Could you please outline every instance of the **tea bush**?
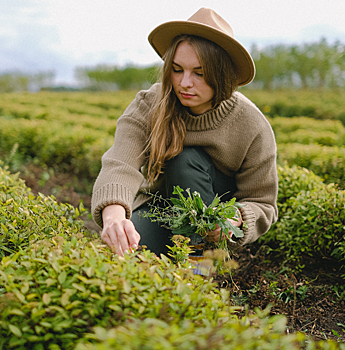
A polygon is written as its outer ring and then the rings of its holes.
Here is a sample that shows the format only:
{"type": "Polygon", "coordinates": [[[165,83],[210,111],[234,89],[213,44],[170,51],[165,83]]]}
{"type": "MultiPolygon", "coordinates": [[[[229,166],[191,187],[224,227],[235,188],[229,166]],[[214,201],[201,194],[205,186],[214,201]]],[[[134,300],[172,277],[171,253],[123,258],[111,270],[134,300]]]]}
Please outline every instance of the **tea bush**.
{"type": "Polygon", "coordinates": [[[278,163],[281,165],[287,164],[289,166],[295,165],[306,168],[312,171],[323,179],[325,183],[337,183],[340,187],[345,189],[345,147],[330,147],[313,144],[308,145],[294,144],[278,144],[278,163]]]}
{"type": "Polygon", "coordinates": [[[112,145],[117,119],[135,96],[135,92],[129,92],[117,91],[97,94],[85,93],[61,93],[43,92],[34,94],[28,93],[17,94],[13,93],[0,95],[0,155],[10,167],[12,171],[18,171],[23,164],[34,162],[39,165],[43,164],[56,170],[68,172],[94,180],[100,170],[100,159],[104,152],[112,145]]]}
{"type": "MultiPolygon", "coordinates": [[[[17,252],[3,257],[0,264],[0,349],[37,350],[79,349],[109,349],[113,348],[134,349],[152,348],[161,349],[193,348],[198,349],[225,349],[245,345],[245,349],[270,348],[288,349],[305,348],[306,344],[308,349],[345,349],[333,342],[312,343],[304,334],[285,335],[286,318],[282,316],[267,317],[269,310],[264,311],[256,310],[257,315],[237,318],[238,307],[233,307],[228,291],[219,288],[212,280],[196,275],[184,265],[175,265],[163,255],[160,259],[148,251],[136,252],[123,258],[114,256],[97,238],[85,235],[81,222],[78,218],[78,209],[57,203],[50,197],[34,197],[18,176],[0,168],[1,208],[4,217],[1,221],[2,235],[4,246],[12,246],[8,234],[27,233],[26,243],[16,247],[17,252]]],[[[298,191],[297,183],[289,190],[298,191]]]]}
{"type": "Polygon", "coordinates": [[[344,145],[345,139],[345,129],[340,121],[332,120],[316,120],[309,118],[301,117],[287,118],[277,117],[268,119],[274,131],[276,138],[277,144],[288,143],[310,144],[315,143],[327,146],[340,146],[344,145]]]}
{"type": "Polygon", "coordinates": [[[14,253],[29,246],[31,240],[39,238],[48,237],[61,233],[70,235],[83,232],[83,222],[77,218],[86,211],[81,204],[79,208],[75,208],[69,204],[65,204],[57,203],[53,197],[47,197],[43,195],[34,196],[17,175],[12,175],[4,168],[0,167],[0,257],[14,253]]]}
{"type": "Polygon", "coordinates": [[[333,257],[340,261],[345,260],[345,238],[344,234],[345,226],[345,191],[337,189],[333,184],[326,185],[322,183],[321,179],[311,172],[306,169],[294,167],[290,168],[286,166],[284,167],[279,167],[279,182],[280,180],[278,200],[279,219],[271,228],[260,240],[262,242],[275,242],[279,246],[278,250],[288,259],[299,263],[304,255],[308,255],[316,258],[329,257],[333,257]]]}
{"type": "Polygon", "coordinates": [[[228,293],[224,290],[218,290],[212,282],[204,280],[190,271],[176,267],[168,258],[157,259],[153,253],[146,251],[121,258],[114,257],[108,248],[75,235],[70,241],[59,234],[49,240],[41,240],[32,244],[30,248],[9,257],[4,257],[0,269],[0,342],[2,348],[31,349],[49,348],[60,349],[73,349],[79,340],[95,326],[107,328],[125,324],[134,319],[156,318],[171,324],[179,324],[183,319],[188,319],[198,326],[206,323],[215,326],[223,317],[230,317],[234,311],[230,306],[228,293]]]}
{"type": "Polygon", "coordinates": [[[34,162],[40,165],[51,167],[56,170],[70,172],[77,175],[81,174],[85,177],[95,179],[99,172],[101,156],[113,144],[113,136],[108,135],[101,131],[84,128],[77,126],[62,125],[57,122],[48,122],[44,120],[4,119],[0,131],[0,149],[2,154],[7,155],[15,148],[16,150],[12,157],[20,156],[21,163],[28,162],[34,162]]]}
{"type": "MultiPolygon", "coordinates": [[[[305,335],[300,333],[287,336],[284,332],[286,320],[282,315],[260,318],[256,316],[245,317],[240,320],[233,318],[227,319],[221,324],[214,327],[208,324],[197,327],[192,321],[186,321],[179,326],[171,326],[166,322],[155,319],[136,320],[125,327],[120,326],[108,331],[102,328],[95,328],[93,333],[86,336],[98,340],[100,344],[80,343],[75,350],[109,350],[116,349],[139,350],[145,349],[156,350],[212,350],[244,349],[248,350],[259,349],[275,350],[273,349],[287,350],[305,349],[306,341],[305,335]]],[[[317,343],[309,342],[307,349],[345,349],[345,344],[338,346],[333,342],[323,342],[317,343]]]]}
{"type": "Polygon", "coordinates": [[[252,90],[249,88],[241,88],[240,91],[256,104],[265,115],[272,117],[278,116],[291,118],[296,116],[298,117],[302,116],[320,120],[323,119],[332,119],[336,120],[341,118],[345,112],[344,103],[345,95],[344,90],[329,90],[319,91],[311,89],[309,90],[275,90],[274,92],[267,90],[252,90]]]}
{"type": "MultiPolygon", "coordinates": [[[[0,349],[52,349],[109,349],[113,348],[136,349],[171,349],[184,348],[205,349],[223,349],[244,344],[246,349],[267,348],[296,349],[298,344],[303,348],[307,339],[303,334],[284,335],[286,320],[284,316],[267,317],[268,313],[256,309],[257,315],[239,319],[236,315],[237,307],[232,307],[228,292],[223,289],[219,290],[211,280],[206,280],[187,269],[176,266],[163,255],[160,260],[148,250],[121,258],[114,257],[110,251],[96,241],[92,242],[85,238],[76,235],[67,240],[60,234],[48,240],[41,240],[33,243],[30,249],[2,259],[0,270],[0,349]]],[[[336,342],[321,343],[320,349],[337,349],[336,342]]],[[[316,348],[309,344],[309,349],[316,348]]]]}
{"type": "MultiPolygon", "coordinates": [[[[33,163],[41,167],[51,168],[57,173],[66,172],[82,179],[79,186],[77,180],[72,184],[78,192],[89,193],[91,189],[89,184],[93,183],[100,170],[102,154],[112,145],[117,119],[135,96],[135,92],[118,91],[103,93],[79,93],[75,92],[63,93],[44,92],[33,94],[27,93],[17,94],[13,93],[0,95],[0,155],[13,172],[23,170],[23,165],[33,163]]],[[[340,117],[345,113],[343,105],[343,96],[341,92],[324,93],[300,91],[290,91],[270,93],[246,90],[245,92],[266,114],[274,130],[279,148],[279,161],[282,165],[285,159],[290,166],[296,164],[311,169],[328,182],[337,182],[344,188],[344,159],[345,129],[339,120],[317,120],[300,116],[317,117],[323,119],[340,117]],[[277,117],[278,109],[274,111],[273,105],[282,103],[286,105],[281,111],[281,115],[289,115],[290,118],[277,117]],[[291,117],[295,114],[283,112],[289,109],[295,111],[298,117],[291,117]],[[320,149],[320,145],[330,147],[320,149]],[[300,146],[290,145],[300,143],[300,146]]]]}

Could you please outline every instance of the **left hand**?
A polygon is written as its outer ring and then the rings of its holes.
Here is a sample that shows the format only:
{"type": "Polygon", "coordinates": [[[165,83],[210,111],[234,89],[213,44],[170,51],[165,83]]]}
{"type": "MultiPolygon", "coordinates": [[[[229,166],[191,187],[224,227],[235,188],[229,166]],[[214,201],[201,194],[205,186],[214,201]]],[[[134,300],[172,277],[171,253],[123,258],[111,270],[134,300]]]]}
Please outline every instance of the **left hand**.
{"type": "MultiPolygon", "coordinates": [[[[218,242],[221,231],[221,229],[217,223],[216,225],[216,229],[208,232],[206,238],[207,241],[212,242],[218,242]]],[[[238,215],[240,215],[237,219],[237,221],[236,221],[232,219],[228,219],[234,226],[239,227],[241,226],[243,221],[242,220],[241,214],[238,215]]],[[[228,236],[223,233],[222,235],[222,239],[226,239],[231,238],[233,234],[232,231],[229,231],[229,236],[228,236]]]]}

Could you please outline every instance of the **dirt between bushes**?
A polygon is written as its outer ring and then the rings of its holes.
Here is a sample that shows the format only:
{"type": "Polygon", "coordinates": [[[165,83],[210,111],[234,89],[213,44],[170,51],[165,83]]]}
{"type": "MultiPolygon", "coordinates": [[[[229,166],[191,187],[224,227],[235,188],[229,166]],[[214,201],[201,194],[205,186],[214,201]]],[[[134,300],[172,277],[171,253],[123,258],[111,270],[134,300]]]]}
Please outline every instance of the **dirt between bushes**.
{"type": "MultiPolygon", "coordinates": [[[[330,259],[315,260],[307,258],[301,262],[305,266],[302,271],[296,273],[293,265],[284,265],[281,257],[276,253],[272,252],[267,255],[268,247],[262,246],[256,243],[242,247],[233,253],[233,257],[239,264],[239,268],[233,272],[232,279],[229,274],[212,276],[219,286],[230,290],[234,305],[244,306],[242,314],[251,313],[257,307],[262,310],[271,305],[270,315],[283,314],[288,318],[288,327],[287,332],[301,331],[311,336],[316,340],[331,339],[345,343],[345,279],[341,276],[345,271],[340,271],[340,265],[337,261],[330,259]]],[[[42,182],[43,169],[31,165],[21,172],[21,177],[36,195],[39,191],[47,196],[53,194],[58,201],[70,203],[77,207],[81,199],[88,211],[91,203],[90,195],[77,193],[73,188],[71,176],[67,174],[54,174],[42,182]]],[[[90,230],[99,232],[99,228],[88,215],[84,215],[85,226],[90,230]]]]}
{"type": "Polygon", "coordinates": [[[271,304],[270,315],[283,314],[288,318],[288,332],[300,331],[312,336],[316,340],[332,339],[343,342],[345,341],[345,280],[340,276],[345,273],[340,271],[340,265],[336,260],[324,259],[317,261],[306,257],[302,262],[305,266],[301,272],[292,273],[294,265],[284,266],[282,258],[276,253],[272,252],[267,254],[267,247],[255,243],[239,249],[234,255],[239,264],[239,269],[235,270],[232,279],[227,276],[217,276],[216,280],[220,286],[227,287],[231,290],[234,302],[242,305],[246,304],[251,311],[256,307],[264,309],[271,304]],[[342,290],[344,295],[339,298],[342,290]],[[338,295],[333,288],[337,288],[338,295]]]}

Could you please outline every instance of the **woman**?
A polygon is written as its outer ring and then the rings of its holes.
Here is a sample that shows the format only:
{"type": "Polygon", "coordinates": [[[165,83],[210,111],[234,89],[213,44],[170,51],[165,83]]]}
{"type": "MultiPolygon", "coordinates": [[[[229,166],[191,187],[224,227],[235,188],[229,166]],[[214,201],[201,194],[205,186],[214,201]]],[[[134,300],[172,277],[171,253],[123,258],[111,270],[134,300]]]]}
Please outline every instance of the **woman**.
{"type": "MultiPolygon", "coordinates": [[[[252,242],[265,233],[277,218],[277,205],[278,181],[276,167],[276,145],[274,135],[268,122],[255,105],[235,90],[239,86],[250,83],[255,76],[255,67],[250,55],[242,45],[233,38],[232,29],[226,21],[212,10],[202,8],[186,21],[176,21],[164,23],[153,30],[149,36],[151,45],[164,61],[160,84],[153,85],[149,90],[140,92],[118,120],[114,144],[102,157],[102,168],[94,186],[92,201],[92,211],[95,221],[103,228],[101,237],[115,252],[121,255],[137,248],[139,243],[145,245],[157,254],[167,253],[166,244],[171,245],[169,230],[140,217],[139,212],[147,210],[148,192],[158,192],[166,198],[171,197],[174,186],[199,192],[206,203],[210,203],[216,194],[225,196],[221,198],[226,201],[233,197],[243,204],[240,219],[231,221],[238,227],[245,221],[248,228],[243,228],[244,236],[237,241],[241,245],[252,242]]],[[[219,228],[207,234],[210,240],[218,240],[220,232],[219,228]]]]}

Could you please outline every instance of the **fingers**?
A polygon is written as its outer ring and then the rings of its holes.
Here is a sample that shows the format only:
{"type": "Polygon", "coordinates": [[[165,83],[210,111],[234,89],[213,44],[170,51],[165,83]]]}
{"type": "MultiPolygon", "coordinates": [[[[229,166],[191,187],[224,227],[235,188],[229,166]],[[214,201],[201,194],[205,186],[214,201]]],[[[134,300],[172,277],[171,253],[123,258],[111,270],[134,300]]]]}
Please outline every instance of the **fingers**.
{"type": "Polygon", "coordinates": [[[126,222],[124,226],[125,234],[126,232],[127,239],[129,246],[129,248],[137,249],[140,240],[140,236],[138,232],[136,230],[132,221],[128,220],[126,220],[126,222]]]}
{"type": "Polygon", "coordinates": [[[110,247],[113,252],[122,256],[129,253],[129,252],[138,248],[138,244],[140,240],[140,235],[135,229],[133,224],[130,220],[126,219],[125,220],[115,221],[109,224],[104,226],[101,236],[102,240],[110,247]]]}
{"type": "Polygon", "coordinates": [[[221,232],[221,229],[217,223],[216,225],[216,229],[208,232],[207,237],[206,235],[206,240],[210,242],[217,242],[219,241],[219,237],[221,232]]]}
{"type": "MultiPolygon", "coordinates": [[[[206,240],[210,242],[219,242],[219,238],[221,233],[221,229],[217,223],[216,225],[216,229],[208,232],[207,237],[206,235],[206,240]]],[[[229,239],[232,237],[233,233],[232,231],[229,231],[228,234],[227,234],[223,232],[222,235],[222,239],[229,239]]],[[[238,222],[233,221],[236,223],[238,222]]]]}

